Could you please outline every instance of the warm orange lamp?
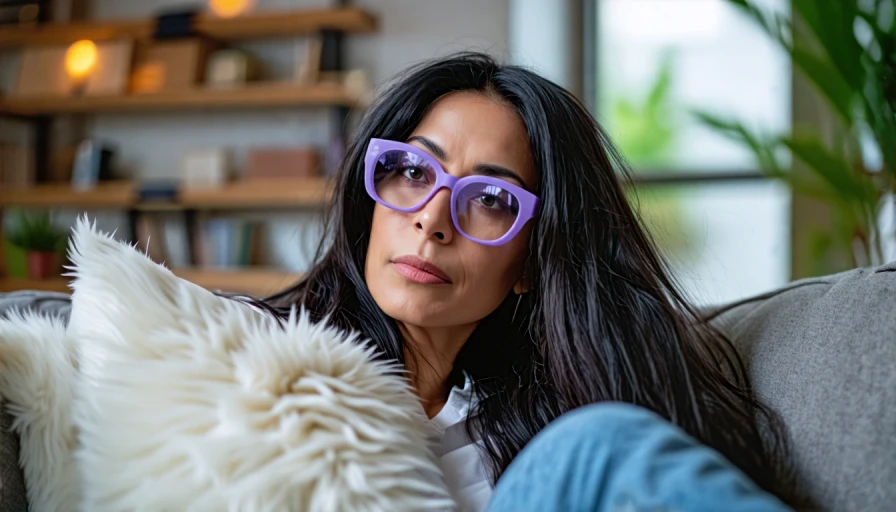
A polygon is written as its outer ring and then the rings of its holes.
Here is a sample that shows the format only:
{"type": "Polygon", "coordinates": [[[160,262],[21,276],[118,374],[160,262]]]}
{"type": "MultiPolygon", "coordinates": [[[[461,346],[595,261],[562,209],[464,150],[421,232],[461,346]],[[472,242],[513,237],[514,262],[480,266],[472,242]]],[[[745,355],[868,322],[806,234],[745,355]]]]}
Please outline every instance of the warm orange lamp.
{"type": "Polygon", "coordinates": [[[252,7],[254,0],[209,0],[209,5],[213,13],[217,16],[224,18],[230,18],[238,16],[245,13],[252,7]]]}
{"type": "Polygon", "coordinates": [[[82,82],[93,72],[96,67],[98,59],[98,52],[95,43],[89,40],[81,40],[72,44],[68,49],[65,56],[65,69],[69,76],[76,82],[82,82]]]}

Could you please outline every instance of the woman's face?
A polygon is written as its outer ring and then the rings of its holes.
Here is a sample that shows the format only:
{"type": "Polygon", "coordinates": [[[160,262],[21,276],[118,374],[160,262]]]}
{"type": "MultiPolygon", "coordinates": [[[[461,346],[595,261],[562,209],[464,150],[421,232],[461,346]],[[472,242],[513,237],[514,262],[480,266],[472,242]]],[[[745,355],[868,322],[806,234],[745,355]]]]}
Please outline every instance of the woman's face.
{"type": "MultiPolygon", "coordinates": [[[[370,240],[365,266],[366,281],[373,298],[384,312],[397,321],[420,327],[447,327],[474,324],[495,310],[513,288],[521,283],[531,229],[531,221],[508,243],[498,246],[486,246],[470,240],[459,234],[453,224],[450,209],[450,189],[442,188],[418,211],[410,213],[397,212],[377,203],[374,210],[370,240]],[[438,268],[429,272],[418,269],[420,265],[403,263],[407,257],[416,258],[438,268]]],[[[537,178],[525,128],[522,121],[512,109],[499,101],[475,92],[457,92],[444,96],[432,105],[408,141],[432,155],[447,173],[459,178],[471,175],[477,170],[495,165],[511,171],[517,178],[501,178],[530,191],[536,190],[537,178]]]]}

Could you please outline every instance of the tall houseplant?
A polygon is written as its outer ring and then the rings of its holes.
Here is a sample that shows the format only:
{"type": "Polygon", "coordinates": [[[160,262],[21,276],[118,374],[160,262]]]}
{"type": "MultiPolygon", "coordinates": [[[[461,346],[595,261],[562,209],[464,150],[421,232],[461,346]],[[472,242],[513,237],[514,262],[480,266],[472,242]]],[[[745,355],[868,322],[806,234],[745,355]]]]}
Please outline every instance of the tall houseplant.
{"type": "Polygon", "coordinates": [[[881,209],[896,193],[896,0],[792,0],[792,14],[788,16],[764,12],[749,0],[727,0],[754,21],[788,53],[794,66],[818,91],[833,112],[836,129],[823,133],[817,127],[795,126],[792,134],[768,134],[749,129],[740,122],[706,111],[696,112],[698,119],[710,127],[742,143],[752,151],[762,172],[788,182],[796,192],[820,199],[833,209],[835,220],[832,231],[826,234],[830,242],[849,249],[854,265],[878,264],[891,255],[884,255],[884,239],[894,240],[896,233],[881,232],[881,209]],[[781,156],[789,153],[792,162],[798,162],[809,172],[797,172],[782,163],[781,156]]]}

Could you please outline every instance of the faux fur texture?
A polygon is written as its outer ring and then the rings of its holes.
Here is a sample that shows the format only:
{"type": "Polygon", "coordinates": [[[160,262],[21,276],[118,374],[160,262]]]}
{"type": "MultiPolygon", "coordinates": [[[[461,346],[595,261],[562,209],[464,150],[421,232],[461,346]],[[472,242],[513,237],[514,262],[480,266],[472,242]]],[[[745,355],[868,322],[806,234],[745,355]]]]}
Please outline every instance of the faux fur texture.
{"type": "Polygon", "coordinates": [[[73,454],[77,442],[76,429],[72,421],[73,390],[76,374],[75,347],[68,336],[62,320],[32,313],[11,312],[6,318],[0,318],[0,392],[5,406],[13,418],[12,428],[20,437],[20,461],[25,479],[28,502],[32,511],[53,511],[72,510],[79,500],[79,485],[73,454]]]}
{"type": "Polygon", "coordinates": [[[246,304],[217,296],[176,276],[127,244],[119,243],[81,218],[74,229],[72,261],[75,275],[72,313],[67,330],[57,321],[19,315],[0,322],[0,394],[11,403],[22,438],[22,456],[33,510],[71,510],[73,502],[90,511],[188,510],[317,511],[432,510],[452,507],[432,450],[431,430],[418,400],[393,367],[373,360],[373,350],[356,338],[323,325],[313,325],[305,314],[296,312],[283,324],[246,304]]]}

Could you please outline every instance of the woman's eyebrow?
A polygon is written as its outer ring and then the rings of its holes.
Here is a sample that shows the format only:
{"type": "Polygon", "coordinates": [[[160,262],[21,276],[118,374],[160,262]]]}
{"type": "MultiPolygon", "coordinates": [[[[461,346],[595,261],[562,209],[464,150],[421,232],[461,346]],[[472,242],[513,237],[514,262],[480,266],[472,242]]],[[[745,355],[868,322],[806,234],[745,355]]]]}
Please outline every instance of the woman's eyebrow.
{"type": "Polygon", "coordinates": [[[528,188],[520,176],[515,172],[504,167],[492,164],[476,164],[473,169],[474,173],[499,178],[513,179],[513,180],[517,181],[522,188],[526,189],[528,188]]]}
{"type": "Polygon", "coordinates": [[[444,149],[428,138],[421,136],[413,136],[408,139],[408,143],[415,141],[420,143],[437,158],[442,161],[449,161],[448,155],[444,149]]]}
{"type": "MultiPolygon", "coordinates": [[[[511,170],[504,167],[492,164],[477,164],[473,169],[473,173],[494,177],[516,180],[522,188],[527,188],[526,184],[519,174],[511,170]]],[[[416,135],[409,138],[408,143],[416,141],[421,144],[438,159],[444,162],[448,162],[449,158],[445,150],[433,141],[423,136],[416,135]]]]}

